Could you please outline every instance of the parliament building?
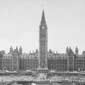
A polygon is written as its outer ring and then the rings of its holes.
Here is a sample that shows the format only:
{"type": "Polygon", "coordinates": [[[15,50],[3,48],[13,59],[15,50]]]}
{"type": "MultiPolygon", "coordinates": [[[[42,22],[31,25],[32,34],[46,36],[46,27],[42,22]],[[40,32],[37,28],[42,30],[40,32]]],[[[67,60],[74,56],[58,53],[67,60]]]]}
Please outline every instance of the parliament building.
{"type": "Polygon", "coordinates": [[[82,54],[79,54],[79,50],[77,46],[75,49],[75,52],[73,52],[73,50],[69,47],[66,48],[66,52],[64,53],[57,53],[56,51],[56,53],[51,50],[48,50],[48,29],[45,17],[45,14],[43,10],[41,20],[39,28],[39,50],[34,51],[36,52],[30,53],[23,53],[22,48],[23,47],[18,48],[17,46],[16,49],[13,49],[11,46],[10,49],[9,53],[5,54],[7,53],[1,51],[0,54],[0,70],[3,71],[20,71],[35,70],[39,68],[43,69],[47,69],[51,71],[62,72],[69,71],[73,72],[76,71],[74,72],[78,71],[76,72],[81,71],[85,71],[85,51],[82,52],[82,54]]]}

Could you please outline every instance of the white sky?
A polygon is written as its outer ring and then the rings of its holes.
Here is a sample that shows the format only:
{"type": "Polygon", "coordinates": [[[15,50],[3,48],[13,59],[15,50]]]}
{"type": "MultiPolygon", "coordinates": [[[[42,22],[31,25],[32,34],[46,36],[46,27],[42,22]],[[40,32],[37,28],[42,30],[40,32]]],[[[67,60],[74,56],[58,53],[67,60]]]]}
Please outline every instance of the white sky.
{"type": "Polygon", "coordinates": [[[52,51],[65,52],[66,45],[67,46],[71,46],[73,50],[74,50],[76,46],[78,46],[81,53],[84,49],[85,50],[85,13],[85,0],[43,0],[45,1],[41,0],[0,0],[0,50],[5,50],[8,52],[9,49],[11,45],[15,48],[16,45],[19,46],[21,45],[23,47],[23,51],[25,52],[29,52],[31,49],[31,51],[37,49],[38,47],[39,41],[38,43],[39,38],[38,34],[40,21],[41,19],[42,10],[44,7],[45,13],[48,29],[48,48],[54,50],[52,51]]]}

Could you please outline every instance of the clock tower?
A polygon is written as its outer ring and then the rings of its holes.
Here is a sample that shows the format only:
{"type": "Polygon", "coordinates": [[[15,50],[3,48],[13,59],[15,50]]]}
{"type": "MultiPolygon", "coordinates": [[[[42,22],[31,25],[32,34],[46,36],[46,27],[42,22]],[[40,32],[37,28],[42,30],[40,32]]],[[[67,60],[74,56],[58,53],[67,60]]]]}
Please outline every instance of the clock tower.
{"type": "Polygon", "coordinates": [[[47,27],[45,17],[44,11],[43,9],[42,16],[40,25],[39,34],[39,68],[44,69],[42,70],[47,69],[48,65],[47,67],[47,56],[48,50],[47,41],[48,43],[47,34],[47,27]]]}

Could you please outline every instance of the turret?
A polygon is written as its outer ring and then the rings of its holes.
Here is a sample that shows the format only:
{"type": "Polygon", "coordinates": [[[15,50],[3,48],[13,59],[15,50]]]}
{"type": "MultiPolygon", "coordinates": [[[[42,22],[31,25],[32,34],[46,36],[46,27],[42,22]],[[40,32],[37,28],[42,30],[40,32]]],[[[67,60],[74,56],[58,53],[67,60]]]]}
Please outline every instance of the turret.
{"type": "Polygon", "coordinates": [[[79,49],[78,51],[78,47],[76,47],[75,50],[75,54],[78,55],[79,49]]]}

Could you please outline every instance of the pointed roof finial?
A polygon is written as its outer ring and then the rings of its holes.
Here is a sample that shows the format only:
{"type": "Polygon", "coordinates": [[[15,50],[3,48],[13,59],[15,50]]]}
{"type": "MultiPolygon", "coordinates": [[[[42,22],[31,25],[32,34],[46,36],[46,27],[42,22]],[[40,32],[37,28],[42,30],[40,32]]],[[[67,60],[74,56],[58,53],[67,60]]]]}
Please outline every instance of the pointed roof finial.
{"type": "Polygon", "coordinates": [[[44,10],[44,8],[42,12],[41,24],[42,25],[46,25],[45,15],[44,10]]]}

